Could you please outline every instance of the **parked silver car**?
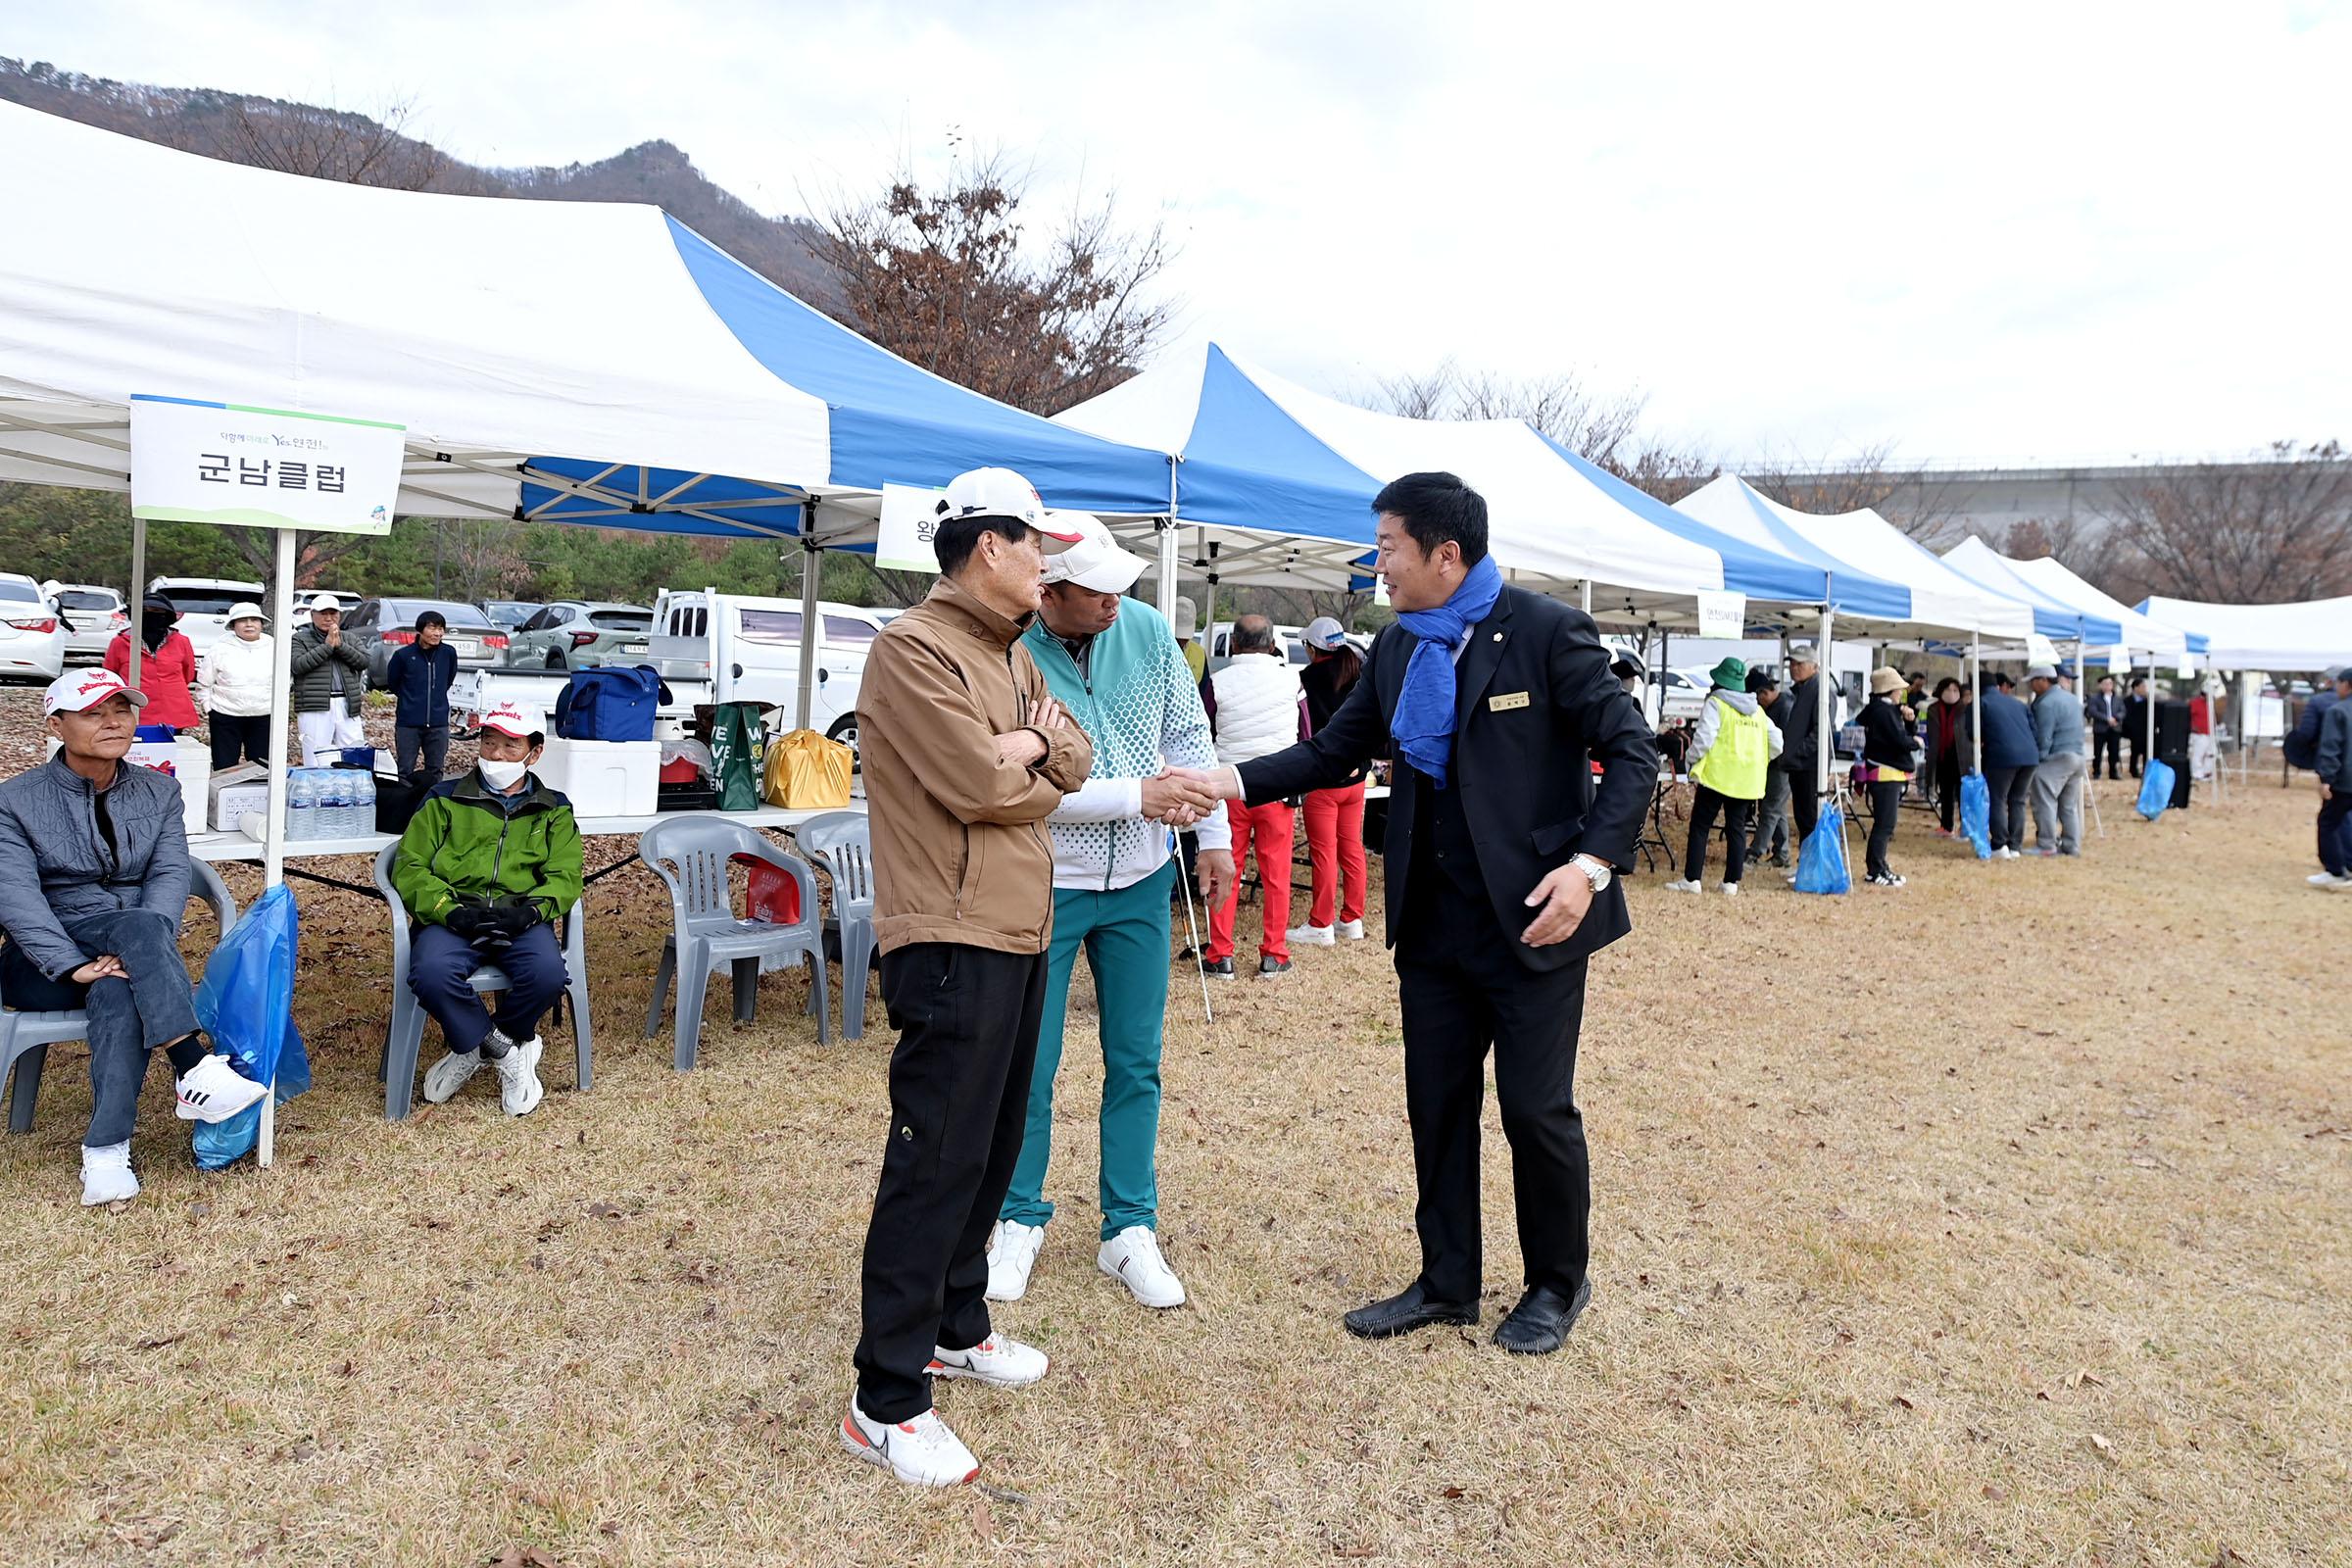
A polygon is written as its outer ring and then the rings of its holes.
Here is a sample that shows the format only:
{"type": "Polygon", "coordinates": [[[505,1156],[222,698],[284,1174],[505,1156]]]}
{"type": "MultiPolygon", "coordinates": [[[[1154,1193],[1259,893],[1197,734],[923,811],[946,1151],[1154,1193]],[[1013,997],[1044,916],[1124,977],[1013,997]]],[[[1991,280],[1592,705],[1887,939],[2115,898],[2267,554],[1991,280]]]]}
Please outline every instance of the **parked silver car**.
{"type": "Polygon", "coordinates": [[[505,662],[512,667],[541,667],[558,670],[593,667],[606,662],[630,663],[648,656],[654,616],[651,609],[623,604],[559,600],[544,607],[513,634],[505,662]]]}
{"type": "Polygon", "coordinates": [[[53,580],[40,585],[59,612],[67,629],[66,658],[69,662],[101,662],[113,637],[126,628],[128,621],[123,596],[117,590],[99,585],[62,583],[53,580]]]}
{"type": "Polygon", "coordinates": [[[509,634],[492,625],[473,604],[425,599],[390,598],[365,601],[344,615],[344,634],[368,655],[370,686],[384,688],[389,661],[398,648],[416,642],[415,621],[425,611],[438,611],[446,622],[445,645],[455,650],[460,670],[497,667],[508,652],[509,634]]]}

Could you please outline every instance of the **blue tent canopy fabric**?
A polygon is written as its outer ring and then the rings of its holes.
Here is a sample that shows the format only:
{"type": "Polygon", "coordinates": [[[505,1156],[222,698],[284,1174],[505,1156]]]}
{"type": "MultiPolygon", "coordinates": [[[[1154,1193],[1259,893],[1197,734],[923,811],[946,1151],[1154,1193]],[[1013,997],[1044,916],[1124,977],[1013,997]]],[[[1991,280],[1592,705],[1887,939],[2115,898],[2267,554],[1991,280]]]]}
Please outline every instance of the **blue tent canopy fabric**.
{"type": "MultiPolygon", "coordinates": [[[[1788,525],[1744,483],[1737,483],[1732,487],[1745,508],[1744,518],[1754,535],[1788,558],[1827,573],[1831,608],[1841,615],[1895,621],[1910,620],[1914,611],[1909,588],[1875,576],[1834,557],[1788,525]]],[[[1676,515],[1691,515],[1677,507],[1676,515]]]]}

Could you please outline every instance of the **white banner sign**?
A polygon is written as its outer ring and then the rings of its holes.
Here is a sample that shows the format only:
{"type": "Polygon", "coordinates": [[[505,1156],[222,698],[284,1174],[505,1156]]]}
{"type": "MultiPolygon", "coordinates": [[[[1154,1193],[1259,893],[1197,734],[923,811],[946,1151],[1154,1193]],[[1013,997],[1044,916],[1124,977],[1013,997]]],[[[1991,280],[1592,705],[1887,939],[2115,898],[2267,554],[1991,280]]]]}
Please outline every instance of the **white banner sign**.
{"type": "Polygon", "coordinates": [[[1743,636],[1744,626],[1745,596],[1741,591],[1696,591],[1697,637],[1738,640],[1743,636]]]}
{"type": "Polygon", "coordinates": [[[875,564],[879,567],[936,574],[940,568],[932,541],[937,515],[936,508],[945,491],[938,488],[886,483],[883,487],[875,564]]]}
{"type": "Polygon", "coordinates": [[[2062,660],[2052,639],[2038,632],[2029,632],[2027,639],[2029,663],[2056,666],[2067,661],[2062,660]]]}
{"type": "Polygon", "coordinates": [[[383,422],[136,394],[131,399],[131,486],[134,516],[150,519],[366,534],[388,533],[397,500],[404,453],[404,426],[383,422]]]}

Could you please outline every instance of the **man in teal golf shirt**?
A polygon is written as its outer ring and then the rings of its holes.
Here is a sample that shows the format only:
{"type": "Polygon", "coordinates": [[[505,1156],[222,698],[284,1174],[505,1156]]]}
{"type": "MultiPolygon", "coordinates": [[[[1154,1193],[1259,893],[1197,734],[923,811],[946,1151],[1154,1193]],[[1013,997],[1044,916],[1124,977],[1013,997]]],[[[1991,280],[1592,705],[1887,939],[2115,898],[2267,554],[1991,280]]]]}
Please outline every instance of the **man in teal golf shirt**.
{"type": "Polygon", "coordinates": [[[1105,1077],[1100,1118],[1102,1229],[1098,1264],[1149,1307],[1180,1306],[1186,1294],[1157,1247],[1155,1156],[1163,1020],[1168,997],[1171,892],[1177,866],[1169,825],[1194,826],[1199,836],[1198,875],[1204,904],[1215,905],[1235,876],[1225,816],[1200,786],[1165,776],[1169,766],[1207,767],[1214,756],[1207,720],[1189,667],[1163,617],[1140,600],[1122,598],[1145,567],[1092,516],[1053,514],[1050,520],[1081,541],[1047,562],[1041,612],[1023,636],[1049,689],[1095,745],[1095,771],[1049,820],[1054,847],[1054,906],[1044,1007],[1022,1149],[990,1250],[989,1299],[1013,1300],[1024,1296],[1054,1206],[1042,1195],[1051,1152],[1054,1084],[1061,1055],[1069,984],[1077,953],[1083,945],[1096,982],[1105,1077]]]}

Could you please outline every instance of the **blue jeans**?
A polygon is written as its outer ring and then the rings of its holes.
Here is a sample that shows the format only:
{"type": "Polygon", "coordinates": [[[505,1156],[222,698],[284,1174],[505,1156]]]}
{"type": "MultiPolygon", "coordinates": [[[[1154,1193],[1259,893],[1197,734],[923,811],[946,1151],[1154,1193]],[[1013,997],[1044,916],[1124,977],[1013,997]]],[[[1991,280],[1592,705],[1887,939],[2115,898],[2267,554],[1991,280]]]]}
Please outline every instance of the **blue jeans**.
{"type": "MultiPolygon", "coordinates": [[[[11,945],[0,949],[0,984],[11,1007],[26,1010],[86,1009],[93,1110],[83,1146],[101,1149],[125,1142],[131,1135],[150,1052],[193,1036],[199,1027],[193,1008],[191,983],[177,947],[178,919],[151,910],[133,908],[98,914],[65,923],[66,934],[90,957],[112,955],[120,958],[129,978],[104,978],[86,987],[45,977],[11,945]]],[[[191,1042],[189,1067],[202,1048],[191,1042]]]]}
{"type": "Polygon", "coordinates": [[[543,921],[527,929],[512,946],[487,960],[447,926],[432,924],[418,926],[411,948],[408,982],[422,1007],[440,1026],[450,1050],[461,1054],[477,1051],[494,1023],[508,1038],[519,1042],[535,1034],[539,1018],[567,986],[564,956],[554,926],[543,921]],[[513,982],[510,989],[501,994],[495,1017],[468,982],[474,971],[493,963],[513,982]]]}

